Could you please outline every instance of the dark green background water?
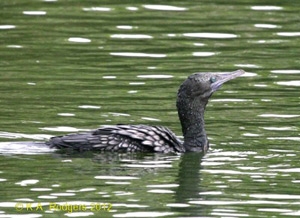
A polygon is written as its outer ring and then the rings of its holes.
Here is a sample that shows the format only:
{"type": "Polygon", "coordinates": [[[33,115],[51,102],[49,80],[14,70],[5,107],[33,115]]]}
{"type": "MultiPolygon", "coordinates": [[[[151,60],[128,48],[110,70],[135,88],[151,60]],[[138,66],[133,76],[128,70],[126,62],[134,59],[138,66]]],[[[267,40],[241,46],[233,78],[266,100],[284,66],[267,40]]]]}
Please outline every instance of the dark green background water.
{"type": "Polygon", "coordinates": [[[28,217],[86,216],[109,217],[277,217],[300,216],[300,193],[299,132],[300,40],[299,21],[300,3],[296,1],[116,1],[78,1],[70,0],[44,1],[2,0],[0,4],[0,142],[0,149],[3,154],[0,158],[0,217],[12,217],[19,214],[28,217]],[[241,68],[247,71],[246,75],[227,84],[213,96],[207,108],[206,115],[207,130],[211,144],[210,152],[203,157],[198,154],[170,155],[152,154],[97,154],[71,155],[55,153],[34,154],[25,148],[3,142],[44,140],[53,135],[96,128],[102,124],[135,123],[168,126],[179,135],[181,134],[175,104],[177,88],[188,75],[197,72],[229,72],[241,68]],[[96,203],[111,203],[113,208],[109,211],[80,211],[71,213],[49,210],[50,203],[92,206],[96,203]],[[25,203],[33,203],[34,211],[27,211],[25,203]],[[17,211],[15,206],[20,201],[24,207],[22,211],[17,211]],[[37,202],[42,204],[44,210],[35,211],[37,202]]]}

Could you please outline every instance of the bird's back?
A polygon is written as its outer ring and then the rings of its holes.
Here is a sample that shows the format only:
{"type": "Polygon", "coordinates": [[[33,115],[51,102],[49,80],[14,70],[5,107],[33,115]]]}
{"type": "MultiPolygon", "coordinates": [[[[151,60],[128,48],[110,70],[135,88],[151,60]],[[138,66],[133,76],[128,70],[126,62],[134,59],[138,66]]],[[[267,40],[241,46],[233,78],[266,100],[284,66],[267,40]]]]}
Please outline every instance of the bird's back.
{"type": "Polygon", "coordinates": [[[159,126],[135,125],[115,125],[113,126],[104,126],[91,132],[71,134],[63,136],[53,137],[47,143],[50,147],[62,149],[63,148],[81,151],[91,150],[96,151],[115,151],[134,152],[138,151],[145,152],[160,152],[164,153],[175,152],[184,152],[183,143],[175,135],[171,130],[165,127],[159,126]]]}

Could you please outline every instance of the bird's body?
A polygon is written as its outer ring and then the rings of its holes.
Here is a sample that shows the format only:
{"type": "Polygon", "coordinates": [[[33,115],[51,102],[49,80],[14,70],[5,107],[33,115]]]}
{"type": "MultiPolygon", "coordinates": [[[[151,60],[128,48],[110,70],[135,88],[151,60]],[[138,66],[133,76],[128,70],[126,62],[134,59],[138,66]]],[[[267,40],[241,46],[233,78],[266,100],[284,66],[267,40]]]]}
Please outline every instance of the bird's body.
{"type": "Polygon", "coordinates": [[[234,72],[226,74],[206,73],[199,73],[191,75],[183,82],[178,91],[177,102],[178,115],[181,123],[184,140],[182,141],[168,128],[160,126],[134,125],[111,125],[101,127],[93,131],[85,133],[78,133],[54,137],[45,143],[52,148],[65,149],[70,149],[82,152],[87,150],[98,151],[135,152],[160,152],[165,153],[174,152],[178,153],[190,151],[203,152],[207,151],[209,144],[204,126],[204,111],[209,99],[213,92],[220,88],[223,83],[239,76],[245,72],[242,69],[234,72]]]}
{"type": "Polygon", "coordinates": [[[80,151],[92,150],[103,151],[140,152],[161,152],[165,153],[174,152],[186,152],[182,145],[182,141],[178,139],[174,133],[168,128],[161,126],[135,125],[113,125],[111,126],[104,126],[98,129],[88,133],[70,134],[65,136],[55,137],[48,142],[53,147],[59,148],[74,149],[80,151]]]}

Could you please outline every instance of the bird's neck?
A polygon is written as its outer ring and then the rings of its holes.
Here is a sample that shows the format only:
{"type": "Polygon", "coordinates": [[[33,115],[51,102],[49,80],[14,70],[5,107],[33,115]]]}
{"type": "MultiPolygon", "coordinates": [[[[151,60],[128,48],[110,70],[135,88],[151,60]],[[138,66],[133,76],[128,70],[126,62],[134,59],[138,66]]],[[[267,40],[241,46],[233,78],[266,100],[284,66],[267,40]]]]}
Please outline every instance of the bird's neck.
{"type": "Polygon", "coordinates": [[[177,105],[178,109],[178,113],[182,128],[182,132],[184,137],[184,146],[187,151],[203,151],[207,150],[208,146],[208,142],[207,137],[205,130],[205,126],[204,115],[206,105],[208,100],[199,99],[195,99],[189,102],[190,101],[178,102],[177,105]]]}

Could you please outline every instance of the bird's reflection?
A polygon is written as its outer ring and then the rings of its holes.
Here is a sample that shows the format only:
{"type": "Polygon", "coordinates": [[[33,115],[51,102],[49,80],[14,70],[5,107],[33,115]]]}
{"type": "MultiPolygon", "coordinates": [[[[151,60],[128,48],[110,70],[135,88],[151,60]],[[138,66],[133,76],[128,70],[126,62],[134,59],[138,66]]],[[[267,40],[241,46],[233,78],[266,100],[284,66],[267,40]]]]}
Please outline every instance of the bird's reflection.
{"type": "MultiPolygon", "coordinates": [[[[201,162],[204,155],[205,154],[201,153],[189,152],[191,153],[186,153],[182,155],[180,161],[179,165],[179,169],[177,179],[179,185],[177,188],[175,198],[175,203],[187,205],[189,201],[195,199],[199,200],[199,193],[201,190],[201,184],[200,186],[201,176],[200,172],[201,166],[201,162]]],[[[200,216],[202,208],[195,208],[191,209],[190,207],[173,207],[174,211],[185,214],[189,216],[200,216]]]]}
{"type": "Polygon", "coordinates": [[[179,185],[176,194],[176,202],[179,203],[186,203],[190,200],[194,198],[198,198],[199,197],[200,187],[199,183],[200,181],[200,168],[201,162],[203,155],[203,153],[199,153],[189,152],[191,153],[186,153],[181,156],[181,158],[179,166],[179,170],[177,179],[179,185]]]}
{"type": "MultiPolygon", "coordinates": [[[[130,181],[132,184],[127,187],[127,190],[133,193],[139,193],[142,188],[144,195],[147,196],[152,196],[146,193],[153,191],[168,189],[172,194],[168,196],[165,200],[159,203],[166,205],[173,213],[190,216],[198,216],[203,214],[203,208],[188,204],[192,200],[199,200],[201,189],[201,165],[202,159],[205,154],[196,152],[191,152],[178,155],[177,154],[141,153],[108,153],[107,152],[98,154],[92,153],[79,153],[66,155],[66,153],[56,155],[63,155],[60,157],[80,158],[89,159],[96,172],[96,176],[113,176],[116,180],[121,176],[134,177],[138,180],[130,181]],[[168,204],[173,204],[172,206],[168,207],[168,204]]],[[[149,199],[139,195],[140,203],[148,204],[151,197],[149,199]]],[[[153,192],[153,199],[162,193],[157,192],[153,192]]]]}

